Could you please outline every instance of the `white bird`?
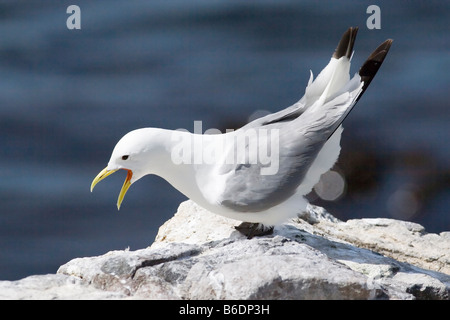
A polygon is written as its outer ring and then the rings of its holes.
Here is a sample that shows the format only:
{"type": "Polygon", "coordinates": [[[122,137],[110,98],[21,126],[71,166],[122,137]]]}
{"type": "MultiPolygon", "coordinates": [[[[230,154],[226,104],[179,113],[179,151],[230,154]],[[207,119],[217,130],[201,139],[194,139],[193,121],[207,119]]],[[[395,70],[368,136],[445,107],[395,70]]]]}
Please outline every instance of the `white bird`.
{"type": "Polygon", "coordinates": [[[119,210],[126,193],[130,186],[145,175],[154,174],[164,178],[187,197],[211,212],[243,222],[237,229],[249,237],[270,233],[274,226],[294,217],[306,208],[308,203],[304,196],[310,192],[321,176],[331,168],[337,160],[340,152],[340,140],[343,129],[341,124],[365,91],[381,65],[392,43],[391,39],[386,40],[370,55],[358,72],[351,79],[349,73],[354,44],[358,28],[349,28],[343,35],[329,63],[314,80],[312,72],[303,97],[295,104],[278,112],[259,118],[235,131],[214,135],[200,135],[187,132],[153,128],[137,129],[126,134],[116,145],[106,168],[97,175],[91,185],[91,192],[98,182],[120,169],[127,170],[128,174],[118,197],[117,206],[119,210]],[[269,163],[262,158],[269,153],[271,157],[269,163]]]}

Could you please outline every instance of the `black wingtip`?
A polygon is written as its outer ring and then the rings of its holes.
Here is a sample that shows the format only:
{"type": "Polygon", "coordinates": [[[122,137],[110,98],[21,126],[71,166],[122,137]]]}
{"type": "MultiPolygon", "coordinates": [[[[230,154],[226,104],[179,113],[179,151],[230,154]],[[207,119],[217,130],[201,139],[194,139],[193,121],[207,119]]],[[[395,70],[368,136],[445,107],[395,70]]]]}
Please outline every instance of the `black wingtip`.
{"type": "MultiPolygon", "coordinates": [[[[356,99],[352,107],[348,109],[346,113],[337,124],[335,129],[332,132],[329,137],[331,137],[339,126],[345,119],[361,97],[367,88],[379,69],[385,58],[391,46],[393,41],[392,39],[388,39],[378,46],[376,50],[374,50],[359,70],[359,74],[363,83],[362,91],[361,92],[356,99]]],[[[344,39],[345,33],[343,37],[344,39]]],[[[341,45],[342,39],[340,43],[341,45]]]]}
{"type": "Polygon", "coordinates": [[[362,95],[369,85],[379,69],[385,58],[391,46],[393,41],[392,39],[388,39],[379,46],[372,53],[365,62],[360,69],[359,72],[361,79],[364,82],[361,94],[359,95],[358,100],[362,95]]]}
{"type": "Polygon", "coordinates": [[[350,27],[343,35],[339,43],[334,52],[333,57],[334,58],[338,59],[344,56],[345,56],[350,59],[351,56],[353,51],[353,48],[358,30],[358,27],[350,27]]]}

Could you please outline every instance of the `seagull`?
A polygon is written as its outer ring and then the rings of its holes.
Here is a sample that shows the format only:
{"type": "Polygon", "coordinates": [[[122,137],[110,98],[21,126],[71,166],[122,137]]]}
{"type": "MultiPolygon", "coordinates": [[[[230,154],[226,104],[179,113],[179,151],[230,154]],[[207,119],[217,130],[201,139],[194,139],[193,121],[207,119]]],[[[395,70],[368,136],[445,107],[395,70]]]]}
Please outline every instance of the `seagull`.
{"type": "Polygon", "coordinates": [[[329,62],[315,80],[312,71],[303,97],[293,105],[280,111],[256,119],[236,130],[220,134],[201,134],[178,130],[170,130],[158,128],[143,128],[131,131],[121,138],[114,148],[106,168],[95,177],[91,185],[91,192],[97,183],[120,169],[127,171],[127,175],[118,197],[116,208],[120,208],[126,193],[132,184],[147,175],[152,174],[162,177],[187,197],[202,207],[214,213],[243,222],[235,228],[249,238],[258,235],[270,234],[275,226],[287,221],[306,209],[308,202],[305,197],[319,180],[335,163],[339,157],[341,136],[343,131],[342,123],[366,90],[386,57],[393,40],[387,39],[372,53],[353,77],[349,73],[358,27],[350,27],[343,35],[329,62]],[[271,156],[269,163],[263,159],[262,154],[271,156]]]}

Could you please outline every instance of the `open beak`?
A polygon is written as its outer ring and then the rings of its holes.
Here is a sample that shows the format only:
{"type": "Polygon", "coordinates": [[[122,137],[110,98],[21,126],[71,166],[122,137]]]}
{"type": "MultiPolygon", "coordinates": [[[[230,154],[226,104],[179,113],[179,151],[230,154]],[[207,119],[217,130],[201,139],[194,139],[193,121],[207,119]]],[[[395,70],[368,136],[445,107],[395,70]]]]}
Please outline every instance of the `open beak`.
{"type": "MultiPolygon", "coordinates": [[[[126,169],[127,171],[127,176],[121,189],[117,202],[117,207],[120,211],[120,207],[126,193],[131,185],[131,180],[133,173],[131,170],[126,169]]],[[[91,192],[92,192],[97,183],[104,179],[110,175],[117,171],[118,170],[109,170],[105,168],[95,177],[91,184],[91,192]]]]}

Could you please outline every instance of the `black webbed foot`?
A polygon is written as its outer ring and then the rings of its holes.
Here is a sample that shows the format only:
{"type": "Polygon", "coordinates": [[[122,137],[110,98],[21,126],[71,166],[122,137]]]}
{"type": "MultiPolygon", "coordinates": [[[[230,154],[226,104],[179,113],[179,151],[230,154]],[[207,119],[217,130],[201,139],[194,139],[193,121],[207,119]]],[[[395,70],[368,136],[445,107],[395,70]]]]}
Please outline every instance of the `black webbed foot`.
{"type": "Polygon", "coordinates": [[[255,236],[260,236],[269,235],[273,233],[274,227],[272,226],[266,226],[262,224],[258,223],[257,223],[244,222],[234,228],[244,235],[247,236],[247,239],[251,239],[255,236]]]}

